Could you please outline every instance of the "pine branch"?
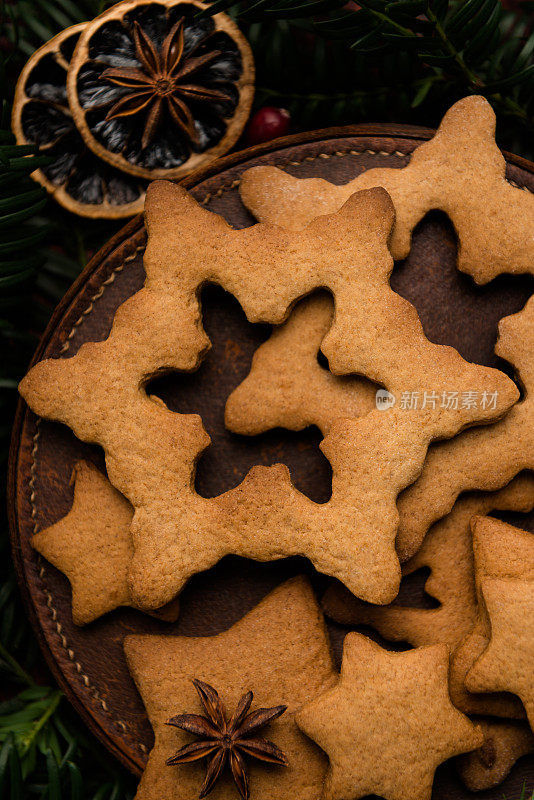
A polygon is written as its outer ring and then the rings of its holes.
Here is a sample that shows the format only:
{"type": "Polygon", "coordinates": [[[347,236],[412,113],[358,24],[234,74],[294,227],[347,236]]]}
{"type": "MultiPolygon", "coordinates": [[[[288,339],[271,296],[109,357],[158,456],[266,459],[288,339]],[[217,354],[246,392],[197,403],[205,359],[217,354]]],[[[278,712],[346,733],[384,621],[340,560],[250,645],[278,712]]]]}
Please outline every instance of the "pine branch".
{"type": "MultiPolygon", "coordinates": [[[[132,781],[83,730],[79,722],[61,702],[62,694],[56,688],[37,685],[31,674],[37,654],[36,642],[20,603],[11,561],[5,519],[3,515],[0,542],[0,669],[3,689],[23,687],[14,697],[0,704],[0,796],[20,800],[34,796],[47,800],[94,798],[101,800],[126,800],[132,796],[132,781]]],[[[30,178],[31,172],[49,160],[35,155],[33,148],[17,146],[9,129],[8,107],[5,100],[0,117],[0,340],[3,355],[0,373],[1,435],[0,453],[5,465],[18,381],[23,374],[51,309],[86,262],[87,252],[83,231],[98,236],[101,242],[110,234],[106,226],[82,226],[79,220],[65,224],[64,215],[49,202],[43,189],[30,178]],[[65,239],[65,230],[72,232],[72,245],[77,257],[58,251],[56,242],[65,239]]],[[[0,62],[4,78],[9,65],[4,57],[0,62]]],[[[57,8],[64,8],[67,2],[60,0],[57,8]]],[[[63,19],[56,15],[56,21],[59,25],[63,19]]],[[[6,79],[3,87],[12,86],[6,79]]]]}
{"type": "Polygon", "coordinates": [[[435,124],[450,104],[466,94],[481,93],[487,97],[501,116],[504,145],[511,148],[519,142],[521,151],[528,156],[534,152],[531,135],[534,128],[534,2],[522,3],[523,13],[505,11],[498,0],[365,0],[352,10],[334,1],[318,3],[307,0],[262,0],[252,3],[217,0],[208,11],[229,10],[254,40],[254,31],[262,31],[253,47],[258,65],[259,101],[279,102],[299,114],[309,97],[313,113],[306,112],[305,125],[313,121],[316,125],[335,124],[339,120],[351,122],[372,118],[376,120],[412,121],[435,124]],[[265,51],[278,31],[294,42],[285,49],[287,58],[277,66],[271,61],[267,70],[265,51]],[[343,76],[316,54],[325,45],[332,60],[344,64],[343,76]],[[301,66],[295,66],[295,44],[305,32],[308,37],[308,48],[299,48],[301,66]],[[298,87],[286,86],[294,74],[305,77],[298,87]],[[420,116],[413,120],[413,109],[420,109],[420,116]],[[313,86],[309,76],[318,78],[313,86]]]}
{"type": "Polygon", "coordinates": [[[24,681],[26,688],[13,698],[0,703],[0,795],[22,800],[33,794],[50,799],[93,797],[103,800],[130,800],[133,789],[133,779],[124,778],[123,773],[89,737],[78,730],[78,721],[73,719],[69,709],[62,709],[62,693],[56,689],[38,685],[5,649],[0,647],[0,657],[9,664],[13,674],[24,681]]]}
{"type": "Polygon", "coordinates": [[[7,37],[11,42],[15,50],[27,58],[40,46],[63,29],[98,16],[106,7],[113,4],[113,0],[3,0],[3,12],[5,32],[7,37]]]}
{"type": "Polygon", "coordinates": [[[27,295],[34,285],[37,273],[45,259],[42,246],[50,226],[39,221],[39,215],[44,209],[47,202],[46,192],[30,179],[30,174],[44,161],[31,147],[17,146],[11,133],[7,131],[8,107],[4,101],[0,119],[0,187],[1,191],[0,210],[0,343],[3,355],[0,371],[0,411],[2,422],[8,423],[6,429],[0,431],[6,438],[3,443],[2,457],[7,453],[7,439],[16,395],[14,390],[35,344],[32,339],[18,329],[27,304],[27,295]]]}
{"type": "MultiPolygon", "coordinates": [[[[522,790],[518,800],[534,800],[534,790],[531,795],[530,793],[527,797],[527,789],[526,782],[522,785],[522,790]]],[[[506,800],[506,797],[503,799],[506,800]]]]}

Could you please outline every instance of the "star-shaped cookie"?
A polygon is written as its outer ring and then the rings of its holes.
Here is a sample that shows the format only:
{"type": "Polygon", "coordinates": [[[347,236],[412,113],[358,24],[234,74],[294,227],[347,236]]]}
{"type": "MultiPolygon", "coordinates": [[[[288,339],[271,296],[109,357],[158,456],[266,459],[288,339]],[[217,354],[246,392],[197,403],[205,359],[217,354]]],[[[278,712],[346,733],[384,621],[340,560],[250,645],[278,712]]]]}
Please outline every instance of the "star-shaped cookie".
{"type": "MultiPolygon", "coordinates": [[[[128,585],[128,571],[133,552],[130,529],[133,512],[131,505],[109,482],[99,470],[88,462],[78,462],[74,468],[71,482],[74,486],[73,504],[68,514],[53,525],[35,534],[32,538],[32,546],[69,579],[72,590],[72,616],[75,624],[84,625],[120,606],[135,606],[128,585]]],[[[163,620],[172,622],[178,618],[178,601],[174,601],[152,614],[163,620]]]]}
{"type": "Polygon", "coordinates": [[[506,778],[516,761],[523,756],[534,752],[534,735],[526,723],[520,722],[500,720],[481,719],[476,721],[484,736],[484,742],[481,748],[470,753],[462,755],[457,759],[456,766],[462,780],[470,791],[483,791],[498,785],[506,778]]]}
{"type": "Polygon", "coordinates": [[[494,578],[484,578],[481,583],[481,592],[489,619],[491,628],[491,638],[488,646],[466,676],[466,685],[469,690],[475,692],[490,692],[507,691],[519,696],[524,706],[532,729],[534,730],[534,579],[494,578]]]}
{"type": "MultiPolygon", "coordinates": [[[[488,491],[499,489],[522,470],[534,468],[534,297],[521,311],[500,321],[496,353],[513,364],[524,388],[524,396],[501,421],[491,426],[467,431],[448,441],[435,443],[429,448],[421,474],[416,481],[399,495],[397,502],[400,517],[397,538],[397,549],[401,562],[409,560],[418,550],[430,526],[450,511],[461,491],[481,489],[488,491]]],[[[315,423],[324,433],[341,414],[361,415],[371,402],[370,384],[355,376],[335,376],[318,364],[318,356],[322,339],[332,319],[333,307],[327,297],[313,296],[297,306],[289,320],[275,332],[255,353],[249,374],[228,398],[225,414],[226,425],[233,432],[251,435],[279,426],[298,430],[315,423]]]]}
{"type": "MultiPolygon", "coordinates": [[[[528,512],[534,508],[534,474],[524,473],[499,492],[467,494],[458,499],[452,511],[429,530],[418,553],[403,566],[403,576],[409,575],[422,568],[429,568],[431,572],[425,584],[425,591],[441,604],[436,608],[418,608],[394,603],[386,606],[376,606],[360,602],[344,587],[336,583],[328,588],[321,603],[327,615],[343,625],[371,625],[385,638],[391,641],[405,641],[415,646],[444,643],[454,650],[471,631],[477,618],[477,603],[475,583],[472,532],[470,523],[473,516],[485,514],[498,510],[528,512]]],[[[462,710],[460,698],[453,696],[453,701],[462,710]]]]}
{"type": "MultiPolygon", "coordinates": [[[[257,800],[275,800],[294,797],[300,800],[318,800],[328,764],[320,750],[301,733],[295,722],[295,714],[301,706],[332,686],[337,677],[332,661],[324,621],[308,581],[298,577],[278,587],[255,608],[228,630],[215,636],[195,638],[180,636],[131,636],[126,639],[125,650],[129,667],[143,699],[155,736],[155,742],[137,792],[136,800],[191,800],[196,797],[203,780],[204,766],[199,762],[177,766],[167,766],[165,762],[182,745],[191,740],[187,733],[165,724],[172,716],[184,713],[203,713],[192,681],[195,677],[216,687],[226,707],[233,709],[244,692],[253,691],[255,708],[287,705],[287,711],[269,727],[268,736],[288,756],[289,768],[267,767],[250,762],[251,796],[257,800]]],[[[210,796],[215,800],[235,800],[236,790],[229,779],[217,785],[210,796]]]]}
{"type": "Polygon", "coordinates": [[[129,577],[134,600],[144,609],[156,609],[173,599],[192,575],[208,568],[229,552],[264,561],[300,553],[309,557],[320,571],[339,577],[356,595],[373,602],[389,602],[399,589],[400,569],[394,546],[397,517],[395,499],[399,491],[413,481],[421,469],[430,440],[453,435],[464,426],[500,417],[519,397],[515,385],[501,372],[467,363],[454,349],[428,342],[415,309],[388,286],[393,263],[386,244],[394,218],[390,196],[381,188],[355,193],[337,214],[317,219],[299,234],[263,224],[233,231],[223,219],[205,210],[180,186],[159,180],[148,188],[146,206],[148,243],[145,255],[146,286],[119,307],[107,340],[83,345],[75,356],[38,363],[21,383],[21,392],[36,413],[68,424],[79,438],[103,446],[109,479],[134,505],[132,528],[134,551],[129,577]],[[175,414],[146,395],[144,387],[153,375],[174,370],[189,371],[196,368],[209,343],[202,328],[198,292],[206,281],[216,282],[236,296],[251,321],[283,322],[295,300],[321,285],[335,293],[336,316],[322,346],[333,371],[365,374],[396,392],[427,388],[437,395],[448,389],[495,392],[495,405],[451,407],[434,402],[414,414],[395,408],[386,414],[377,410],[359,420],[336,420],[321,445],[333,469],[332,500],[315,505],[293,487],[285,467],[253,468],[237,488],[211,500],[200,497],[194,490],[195,464],[210,441],[197,414],[175,414]]]}
{"type": "Polygon", "coordinates": [[[534,470],[534,296],[520,312],[503,318],[499,324],[499,335],[495,350],[496,354],[513,365],[523,388],[523,397],[502,420],[483,429],[465,431],[450,441],[440,442],[430,447],[423,470],[417,481],[400,495],[397,502],[400,516],[397,545],[401,561],[411,557],[417,550],[431,524],[449,511],[462,491],[478,489],[489,491],[498,489],[524,469],[534,470]]]}
{"type": "Polygon", "coordinates": [[[319,215],[335,212],[354,191],[377,186],[384,187],[391,196],[396,210],[396,221],[390,245],[395,260],[408,256],[413,229],[428,211],[439,208],[450,217],[457,233],[459,242],[458,268],[473,277],[477,283],[485,283],[502,273],[532,273],[534,261],[534,196],[527,190],[512,186],[506,179],[506,162],[495,142],[495,115],[489,103],[481,96],[471,96],[458,101],[446,113],[435,136],[414,151],[407,166],[400,168],[374,168],[362,173],[344,185],[334,185],[320,178],[297,179],[274,167],[254,167],[243,174],[240,189],[242,201],[258,220],[284,225],[299,230],[319,215]]]}
{"type": "Polygon", "coordinates": [[[452,655],[450,680],[451,694],[459,705],[470,713],[477,713],[521,719],[525,714],[524,707],[518,699],[508,692],[474,693],[469,690],[467,676],[470,670],[487,648],[491,638],[491,622],[487,609],[482,588],[487,580],[507,580],[534,581],[534,536],[497,519],[490,517],[474,517],[471,521],[475,562],[475,583],[477,592],[478,610],[474,627],[452,655]]]}
{"type": "Polygon", "coordinates": [[[448,693],[448,648],[444,645],[437,645],[400,653],[387,652],[361,634],[349,633],[345,639],[341,675],[338,684],[307,705],[297,714],[297,724],[329,755],[330,767],[323,794],[324,800],[354,800],[369,795],[377,795],[388,800],[430,800],[435,770],[444,760],[482,746],[483,734],[460,712],[452,705],[448,693]]]}
{"type": "MultiPolygon", "coordinates": [[[[432,569],[425,585],[426,592],[441,603],[437,609],[414,608],[404,605],[373,606],[359,601],[339,584],[333,584],[323,596],[322,605],[328,616],[345,625],[371,625],[385,638],[392,641],[406,641],[415,646],[446,643],[453,653],[471,631],[477,619],[477,609],[472,536],[470,522],[473,516],[497,510],[530,511],[534,505],[534,476],[528,473],[518,477],[499,492],[486,494],[476,493],[459,498],[451,512],[430,529],[419,552],[403,566],[403,576],[425,567],[432,569]]],[[[460,772],[462,779],[473,792],[499,784],[519,758],[534,749],[534,739],[523,724],[493,720],[483,722],[485,741],[481,750],[462,757],[460,772]]],[[[451,698],[456,707],[465,712],[472,711],[472,700],[457,677],[457,670],[451,670],[450,679],[451,698]]],[[[495,711],[495,697],[477,697],[476,712],[490,714],[495,711]]]]}

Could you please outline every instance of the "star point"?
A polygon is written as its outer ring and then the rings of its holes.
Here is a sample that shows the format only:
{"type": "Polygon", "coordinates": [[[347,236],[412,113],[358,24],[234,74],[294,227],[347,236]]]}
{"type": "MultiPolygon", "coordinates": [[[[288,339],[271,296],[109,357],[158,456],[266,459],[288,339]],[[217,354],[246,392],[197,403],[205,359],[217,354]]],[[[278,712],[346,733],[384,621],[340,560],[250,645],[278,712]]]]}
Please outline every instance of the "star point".
{"type": "MultiPolygon", "coordinates": [[[[73,503],[68,513],[54,524],[33,535],[32,546],[68,578],[72,591],[72,617],[75,625],[85,625],[120,606],[135,606],[128,584],[128,573],[133,552],[130,528],[133,514],[132,506],[110,483],[106,477],[92,463],[81,461],[75,465],[71,480],[74,487],[73,503]]],[[[165,607],[154,612],[155,616],[165,621],[175,621],[178,615],[178,602],[174,601],[165,607]]]]}

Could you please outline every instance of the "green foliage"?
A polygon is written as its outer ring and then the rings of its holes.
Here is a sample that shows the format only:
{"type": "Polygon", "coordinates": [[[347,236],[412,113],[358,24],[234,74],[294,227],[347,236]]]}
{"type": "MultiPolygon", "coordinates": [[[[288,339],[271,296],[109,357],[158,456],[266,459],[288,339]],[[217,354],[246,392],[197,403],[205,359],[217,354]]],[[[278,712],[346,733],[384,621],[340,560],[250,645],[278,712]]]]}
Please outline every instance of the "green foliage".
{"type": "MultiPolygon", "coordinates": [[[[208,13],[229,10],[242,26],[253,47],[257,69],[256,108],[266,104],[289,107],[295,130],[368,121],[391,121],[435,125],[452,102],[469,93],[483,93],[500,113],[500,143],[523,155],[532,156],[534,117],[534,0],[522,3],[522,13],[504,10],[498,0],[364,0],[352,11],[343,0],[215,0],[208,13]]],[[[22,376],[53,306],[86,263],[90,253],[98,249],[121,224],[81,220],[60,209],[29,176],[43,160],[29,149],[16,147],[9,129],[9,108],[19,72],[30,54],[62,29],[100,14],[113,0],[0,0],[2,12],[0,80],[4,95],[0,125],[0,346],[3,352],[0,370],[0,455],[5,465],[18,379],[22,376]]],[[[40,685],[49,681],[19,599],[10,559],[5,519],[0,522],[0,680],[12,696],[0,704],[0,796],[20,800],[35,796],[44,800],[125,800],[133,795],[133,780],[100,749],[53,686],[40,685]]],[[[525,786],[519,800],[534,800],[525,786]]]]}
{"type": "MultiPolygon", "coordinates": [[[[0,368],[0,436],[6,443],[11,423],[9,410],[17,376],[17,361],[22,350],[28,356],[33,343],[27,333],[18,327],[17,321],[23,313],[23,299],[33,283],[38,270],[43,265],[44,257],[41,247],[47,228],[38,222],[38,216],[47,202],[46,193],[30,179],[30,173],[43,162],[43,158],[35,155],[30,147],[16,147],[11,133],[6,130],[7,108],[4,104],[2,126],[0,133],[0,347],[3,353],[0,368]]],[[[4,445],[0,450],[3,460],[7,452],[4,445]]]]}
{"type": "MultiPolygon", "coordinates": [[[[2,43],[1,84],[6,91],[0,114],[0,345],[2,353],[0,364],[0,452],[3,474],[5,469],[18,381],[23,374],[52,308],[87,261],[87,247],[97,247],[109,234],[109,226],[102,224],[87,225],[57,208],[41,187],[30,178],[31,172],[48,161],[45,157],[36,155],[32,148],[17,146],[9,129],[9,101],[12,97],[16,76],[28,54],[65,24],[71,24],[99,12],[102,4],[88,1],[78,6],[69,0],[37,0],[3,7],[3,33],[12,43],[11,50],[2,43]]],[[[19,599],[13,568],[10,561],[6,519],[2,512],[0,543],[0,685],[9,689],[10,698],[0,703],[0,796],[14,800],[27,800],[30,796],[47,800],[126,800],[133,795],[134,781],[91,739],[55,687],[38,685],[31,675],[34,670],[44,674],[36,642],[19,599]]]]}
{"type": "Polygon", "coordinates": [[[38,333],[47,321],[51,309],[79,271],[81,262],[49,247],[52,241],[57,240],[62,218],[48,199],[46,191],[31,179],[30,175],[35,169],[49,161],[47,157],[36,155],[31,147],[15,145],[13,135],[6,129],[9,122],[8,108],[5,102],[0,119],[0,344],[2,355],[0,366],[0,457],[4,466],[6,457],[18,381],[23,374],[38,341],[38,333]]]}
{"type": "Polygon", "coordinates": [[[18,52],[27,58],[41,45],[65,28],[93,18],[101,13],[108,6],[112,4],[109,0],[17,0],[17,2],[3,2],[7,34],[16,47],[18,52]]]}
{"type": "Polygon", "coordinates": [[[34,796],[43,800],[127,800],[133,796],[133,780],[107,758],[79,728],[79,724],[68,709],[62,708],[62,693],[56,689],[37,685],[4,648],[0,645],[0,663],[8,664],[13,672],[12,679],[26,685],[15,697],[0,703],[0,796],[17,800],[34,796]]]}
{"type": "Polygon", "coordinates": [[[227,10],[239,21],[253,42],[258,64],[259,104],[268,99],[274,104],[287,106],[300,124],[303,107],[306,112],[305,125],[320,126],[369,120],[436,124],[451,103],[467,94],[480,93],[488,98],[501,116],[501,142],[527,156],[533,155],[534,109],[534,31],[531,22],[534,11],[534,2],[523,2],[521,12],[505,11],[499,0],[365,0],[352,10],[336,0],[261,0],[235,3],[230,0],[215,0],[208,13],[227,10]]]}
{"type": "Polygon", "coordinates": [[[526,783],[524,783],[522,789],[520,796],[517,800],[534,800],[534,790],[531,795],[530,792],[527,796],[527,790],[526,783]]]}
{"type": "MultiPolygon", "coordinates": [[[[534,12],[534,0],[523,1],[520,11],[506,11],[499,0],[364,0],[352,11],[344,0],[214,0],[207,13],[228,11],[238,20],[253,45],[258,70],[256,108],[268,103],[285,106],[290,110],[297,129],[373,120],[407,122],[435,125],[452,102],[469,93],[484,93],[501,116],[500,139],[504,146],[530,158],[534,153],[534,28],[531,23],[534,12]]],[[[14,44],[14,63],[18,70],[31,51],[66,26],[91,18],[111,4],[111,0],[23,0],[8,4],[8,36],[14,44]]]]}

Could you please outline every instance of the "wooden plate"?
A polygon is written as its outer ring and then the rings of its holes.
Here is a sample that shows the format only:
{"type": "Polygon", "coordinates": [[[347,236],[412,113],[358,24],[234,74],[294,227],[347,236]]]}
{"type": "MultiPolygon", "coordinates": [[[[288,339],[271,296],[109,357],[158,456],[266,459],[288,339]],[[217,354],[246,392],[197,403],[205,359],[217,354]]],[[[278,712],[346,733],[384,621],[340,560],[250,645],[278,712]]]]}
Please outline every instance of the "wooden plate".
{"type": "MultiPolygon", "coordinates": [[[[326,580],[315,573],[306,560],[296,558],[264,565],[231,556],[190,582],[183,595],[182,612],[177,625],[165,625],[133,610],[119,610],[82,629],[72,625],[69,584],[63,576],[36,555],[30,544],[32,533],[55,522],[69,510],[73,498],[69,481],[74,463],[82,457],[104,467],[101,450],[79,442],[65,426],[40,420],[20,402],[14,430],[10,474],[10,516],[14,558],[27,607],[46,658],[61,687],[90,728],[117,757],[136,774],[142,770],[153,738],[140,698],[126,668],[121,644],[126,633],[156,631],[204,636],[226,629],[283,579],[305,570],[320,593],[326,580]]],[[[247,374],[254,349],[268,336],[268,326],[248,324],[236,301],[214,286],[203,293],[205,324],[214,346],[198,373],[161,378],[152,388],[177,412],[199,411],[213,442],[198,467],[197,488],[204,496],[214,496],[239,483],[253,464],[287,463],[297,487],[317,501],[329,498],[331,468],[318,449],[321,434],[314,428],[298,434],[277,430],[252,439],[232,435],[224,429],[223,412],[226,396],[247,374]]],[[[391,284],[417,306],[429,339],[454,345],[467,360],[507,369],[493,354],[498,319],[521,309],[534,288],[533,278],[504,276],[481,288],[455,269],[456,243],[454,232],[443,214],[431,213],[417,228],[410,257],[396,267],[391,284]]],[[[321,176],[341,184],[363,170],[374,166],[404,166],[414,148],[433,133],[425,129],[381,125],[332,129],[283,139],[227,157],[184,182],[198,200],[239,228],[253,222],[239,200],[238,187],[242,171],[256,164],[275,164],[298,176],[321,176]]],[[[142,285],[145,232],[141,217],[130,222],[96,255],[56,309],[33,360],[73,355],[83,342],[105,339],[116,308],[142,285]]],[[[534,759],[523,759],[503,785],[480,796],[487,798],[517,797],[523,781],[534,779],[534,759]]],[[[449,765],[442,767],[436,780],[434,798],[468,797],[449,765]]],[[[508,155],[509,178],[534,192],[534,164],[508,155]]],[[[404,594],[413,602],[426,604],[421,579],[409,582],[404,594]]],[[[344,629],[330,624],[334,649],[339,660],[344,629]]],[[[521,516],[515,522],[534,531],[533,517],[521,516]]]]}

